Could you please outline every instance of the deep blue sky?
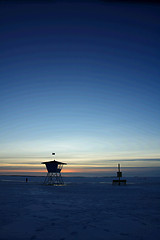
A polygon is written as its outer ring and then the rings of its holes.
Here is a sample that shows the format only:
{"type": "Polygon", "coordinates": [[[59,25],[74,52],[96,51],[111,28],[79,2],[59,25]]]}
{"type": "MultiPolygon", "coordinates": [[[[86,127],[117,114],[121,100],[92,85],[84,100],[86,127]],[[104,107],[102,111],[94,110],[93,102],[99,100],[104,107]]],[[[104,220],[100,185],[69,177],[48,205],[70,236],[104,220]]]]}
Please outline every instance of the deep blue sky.
{"type": "MultiPolygon", "coordinates": [[[[1,114],[0,121],[1,132],[0,141],[1,147],[0,154],[1,162],[10,164],[32,162],[39,165],[39,157],[45,158],[52,152],[57,152],[57,159],[79,164],[91,164],[92,159],[96,161],[97,167],[103,159],[107,167],[107,159],[151,159],[160,158],[160,52],[160,5],[144,4],[108,3],[101,1],[74,1],[61,1],[42,3],[22,3],[1,3],[1,23],[0,32],[1,36],[0,53],[1,68],[0,79],[1,83],[0,102],[0,110],[1,114]]],[[[126,166],[135,166],[150,167],[152,162],[144,161],[140,164],[138,160],[126,166]]],[[[153,167],[160,166],[158,159],[153,167]]]]}

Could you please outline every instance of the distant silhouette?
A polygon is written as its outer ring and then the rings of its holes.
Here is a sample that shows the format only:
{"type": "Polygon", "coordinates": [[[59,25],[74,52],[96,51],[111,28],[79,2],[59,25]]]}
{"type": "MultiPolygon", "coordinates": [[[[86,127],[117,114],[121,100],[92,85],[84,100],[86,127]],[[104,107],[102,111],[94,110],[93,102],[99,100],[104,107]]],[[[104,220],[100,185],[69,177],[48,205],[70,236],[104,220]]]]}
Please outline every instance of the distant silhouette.
{"type": "Polygon", "coordinates": [[[28,182],[28,178],[26,178],[26,184],[28,182]]]}
{"type": "Polygon", "coordinates": [[[45,164],[48,172],[44,182],[44,184],[51,185],[63,185],[64,183],[61,175],[61,171],[63,167],[63,165],[66,165],[66,163],[59,162],[54,160],[55,161],[43,162],[41,163],[44,164],[45,164]]]}
{"type": "Polygon", "coordinates": [[[122,176],[122,172],[120,170],[120,164],[118,164],[118,170],[117,174],[118,180],[113,180],[112,184],[117,184],[117,182],[119,186],[121,183],[126,184],[126,180],[122,180],[121,178],[122,176]]]}

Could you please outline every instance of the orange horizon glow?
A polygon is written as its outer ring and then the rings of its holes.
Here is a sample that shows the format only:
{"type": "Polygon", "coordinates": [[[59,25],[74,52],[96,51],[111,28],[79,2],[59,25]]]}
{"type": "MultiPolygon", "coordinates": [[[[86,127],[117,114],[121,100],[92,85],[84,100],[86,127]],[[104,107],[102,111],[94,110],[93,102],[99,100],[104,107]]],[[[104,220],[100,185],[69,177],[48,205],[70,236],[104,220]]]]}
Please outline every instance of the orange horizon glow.
{"type": "MultiPolygon", "coordinates": [[[[111,168],[107,169],[106,168],[104,169],[99,168],[101,169],[94,168],[90,169],[81,168],[77,169],[78,168],[73,168],[71,169],[66,169],[61,172],[64,173],[80,173],[85,172],[85,173],[89,172],[87,173],[92,172],[109,172],[114,170],[112,168],[110,169],[111,168]]],[[[0,173],[7,172],[12,172],[10,173],[14,172],[12,173],[19,172],[17,173],[23,172],[30,173],[34,172],[41,173],[47,173],[47,171],[46,170],[36,169],[31,169],[27,170],[29,169],[23,170],[25,169],[16,169],[18,170],[14,169],[10,170],[8,169],[4,170],[6,169],[1,170],[3,169],[0,169],[0,173]]]]}
{"type": "Polygon", "coordinates": [[[43,170],[18,170],[20,169],[16,170],[10,170],[6,169],[8,170],[0,170],[0,172],[43,172],[41,173],[47,172],[45,170],[41,171],[43,170]]]}

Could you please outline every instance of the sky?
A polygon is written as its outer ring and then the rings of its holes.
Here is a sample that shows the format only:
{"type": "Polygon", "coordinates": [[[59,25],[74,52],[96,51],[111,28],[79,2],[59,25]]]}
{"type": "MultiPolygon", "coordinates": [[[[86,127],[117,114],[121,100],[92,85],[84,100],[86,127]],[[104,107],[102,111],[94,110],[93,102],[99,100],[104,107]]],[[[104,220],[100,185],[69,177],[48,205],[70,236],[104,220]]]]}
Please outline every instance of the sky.
{"type": "Polygon", "coordinates": [[[60,1],[0,1],[0,34],[1,38],[0,51],[0,174],[43,174],[47,173],[41,162],[53,160],[52,152],[56,153],[55,160],[68,163],[64,168],[64,173],[71,175],[100,176],[114,175],[119,162],[126,174],[135,176],[160,176],[160,56],[160,5],[149,2],[125,1],[60,1]]]}

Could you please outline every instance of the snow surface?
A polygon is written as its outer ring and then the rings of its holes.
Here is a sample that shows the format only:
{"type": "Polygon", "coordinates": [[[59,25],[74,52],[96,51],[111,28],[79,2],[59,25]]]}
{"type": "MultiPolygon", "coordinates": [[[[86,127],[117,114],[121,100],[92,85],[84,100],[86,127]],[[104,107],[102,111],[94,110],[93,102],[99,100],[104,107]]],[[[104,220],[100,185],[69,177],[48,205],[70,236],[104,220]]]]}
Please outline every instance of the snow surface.
{"type": "Polygon", "coordinates": [[[160,235],[160,178],[127,178],[127,186],[112,186],[112,178],[65,178],[66,186],[48,186],[42,185],[43,178],[39,177],[29,177],[29,183],[24,182],[26,177],[0,176],[0,239],[3,240],[28,240],[48,239],[59,240],[101,240],[105,239],[112,240],[120,240],[131,239],[142,240],[158,240],[160,235]]]}

